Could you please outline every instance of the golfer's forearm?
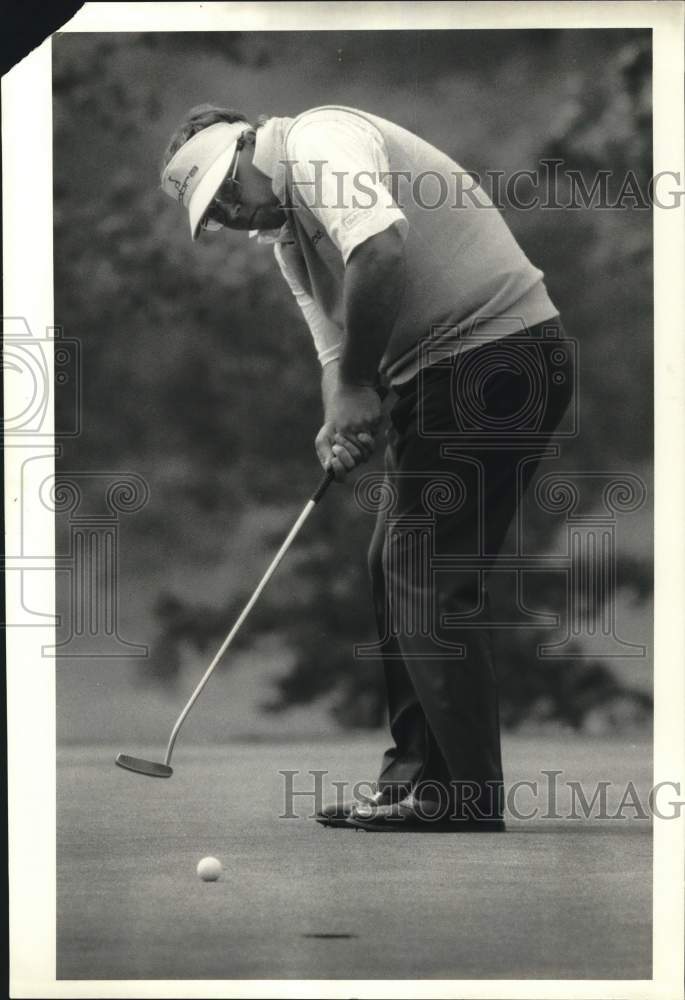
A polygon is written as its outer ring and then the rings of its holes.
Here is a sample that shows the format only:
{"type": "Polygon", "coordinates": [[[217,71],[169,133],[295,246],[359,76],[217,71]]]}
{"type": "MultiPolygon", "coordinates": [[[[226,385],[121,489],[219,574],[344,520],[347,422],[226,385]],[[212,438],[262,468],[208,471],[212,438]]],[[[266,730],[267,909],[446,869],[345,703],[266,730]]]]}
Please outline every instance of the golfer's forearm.
{"type": "Polygon", "coordinates": [[[322,370],[321,388],[325,419],[327,419],[331,409],[334,394],[339,383],[339,360],[334,360],[325,365],[322,370]]]}
{"type": "Polygon", "coordinates": [[[387,345],[396,317],[404,285],[405,265],[403,242],[398,232],[392,227],[366,241],[354,250],[347,263],[344,286],[345,322],[345,337],[339,365],[339,377],[342,382],[351,385],[372,386],[376,383],[379,364],[387,345]]]}

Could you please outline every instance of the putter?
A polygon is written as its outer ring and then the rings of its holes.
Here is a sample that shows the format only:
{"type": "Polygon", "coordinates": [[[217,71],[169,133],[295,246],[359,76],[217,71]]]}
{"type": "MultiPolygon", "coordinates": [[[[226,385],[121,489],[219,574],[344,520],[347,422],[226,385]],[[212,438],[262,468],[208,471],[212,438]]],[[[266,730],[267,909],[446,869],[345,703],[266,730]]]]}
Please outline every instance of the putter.
{"type": "Polygon", "coordinates": [[[329,468],[324,475],[317,488],[308,501],[270,565],[201,679],[174,725],[168,744],[164,763],[150,761],[121,753],[117,757],[115,763],[120,767],[149,777],[168,778],[174,773],[170,763],[174,746],[179,732],[190,711],[217,665],[268,582],[290,547],[304,523],[315,506],[323,496],[334,478],[333,472],[329,468]]]}

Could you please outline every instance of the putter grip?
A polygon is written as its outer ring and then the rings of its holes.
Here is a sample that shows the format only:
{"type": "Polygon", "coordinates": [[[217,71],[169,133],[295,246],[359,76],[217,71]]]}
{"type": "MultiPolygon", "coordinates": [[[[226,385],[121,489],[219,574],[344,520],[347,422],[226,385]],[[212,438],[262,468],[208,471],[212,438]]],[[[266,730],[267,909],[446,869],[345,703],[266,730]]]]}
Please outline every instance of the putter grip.
{"type": "Polygon", "coordinates": [[[318,503],[334,479],[334,472],[329,468],[325,473],[315,491],[310,498],[313,503],[318,503]]]}
{"type": "MultiPolygon", "coordinates": [[[[324,474],[317,488],[310,499],[316,505],[321,499],[330,485],[334,480],[334,472],[329,468],[324,474]]],[[[388,394],[388,388],[379,383],[375,388],[381,400],[383,402],[388,394]]]]}

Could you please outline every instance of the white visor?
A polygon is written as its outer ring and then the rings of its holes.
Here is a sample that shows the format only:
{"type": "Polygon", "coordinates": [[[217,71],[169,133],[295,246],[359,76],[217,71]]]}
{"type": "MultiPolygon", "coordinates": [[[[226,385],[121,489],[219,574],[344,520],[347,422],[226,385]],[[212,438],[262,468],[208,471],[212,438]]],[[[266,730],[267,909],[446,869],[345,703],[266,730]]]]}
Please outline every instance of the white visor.
{"type": "MultiPolygon", "coordinates": [[[[192,240],[196,240],[199,234],[200,223],[223,181],[232,163],[239,137],[252,127],[246,121],[232,123],[220,122],[201,130],[180,147],[164,169],[161,181],[162,190],[188,210],[192,240]]],[[[210,221],[206,228],[211,229],[222,228],[219,224],[210,221]]]]}

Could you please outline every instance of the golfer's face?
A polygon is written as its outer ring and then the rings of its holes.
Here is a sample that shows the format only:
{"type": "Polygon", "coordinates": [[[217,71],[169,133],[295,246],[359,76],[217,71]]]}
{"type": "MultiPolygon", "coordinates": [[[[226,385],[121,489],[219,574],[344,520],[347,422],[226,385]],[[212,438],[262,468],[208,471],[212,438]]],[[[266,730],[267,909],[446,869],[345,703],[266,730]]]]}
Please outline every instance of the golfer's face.
{"type": "Polygon", "coordinates": [[[252,162],[253,147],[246,146],[236,152],[238,159],[232,166],[231,177],[232,183],[222,185],[211,207],[211,217],[225,227],[234,230],[269,229],[280,227],[285,220],[285,214],[272,190],[270,179],[255,168],[252,162]]]}
{"type": "Polygon", "coordinates": [[[226,221],[222,224],[227,228],[235,230],[272,229],[280,227],[285,220],[285,214],[278,204],[274,204],[255,199],[243,199],[237,204],[226,206],[226,221]]]}

